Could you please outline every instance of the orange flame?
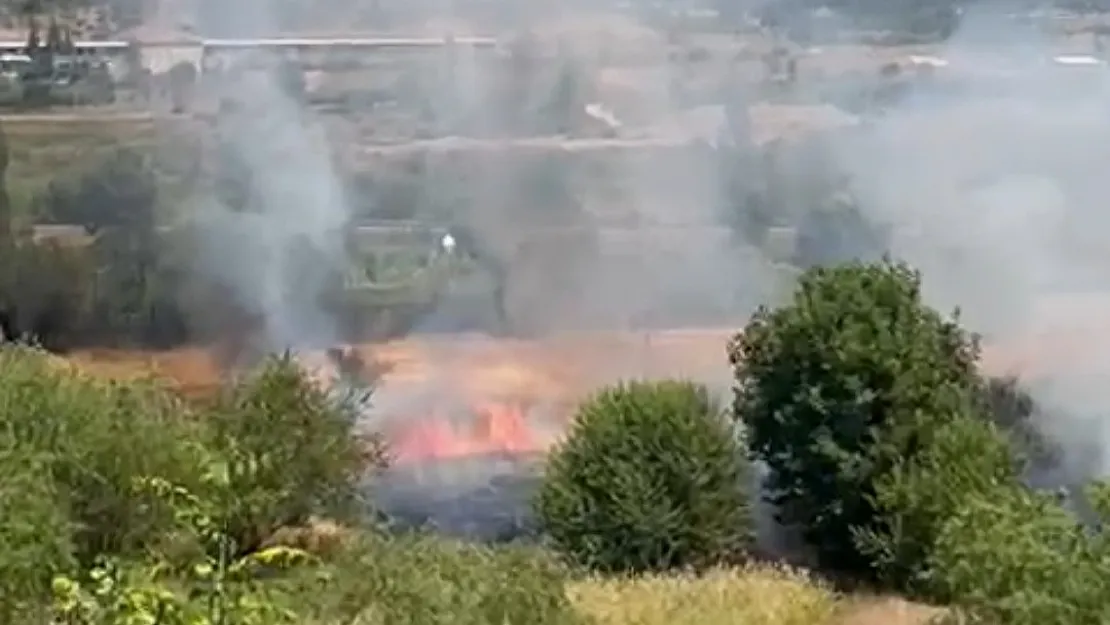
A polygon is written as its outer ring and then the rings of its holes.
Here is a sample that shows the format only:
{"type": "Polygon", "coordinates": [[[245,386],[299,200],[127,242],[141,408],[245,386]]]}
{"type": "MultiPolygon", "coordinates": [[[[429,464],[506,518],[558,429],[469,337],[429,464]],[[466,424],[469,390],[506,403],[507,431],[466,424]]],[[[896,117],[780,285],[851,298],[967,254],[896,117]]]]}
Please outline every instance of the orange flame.
{"type": "Polygon", "coordinates": [[[477,455],[499,454],[527,454],[545,451],[550,444],[530,428],[527,420],[528,406],[518,402],[502,402],[489,401],[476,405],[473,411],[476,419],[470,428],[456,428],[448,419],[437,416],[405,424],[389,438],[395,462],[399,464],[431,459],[449,459],[477,455]]]}

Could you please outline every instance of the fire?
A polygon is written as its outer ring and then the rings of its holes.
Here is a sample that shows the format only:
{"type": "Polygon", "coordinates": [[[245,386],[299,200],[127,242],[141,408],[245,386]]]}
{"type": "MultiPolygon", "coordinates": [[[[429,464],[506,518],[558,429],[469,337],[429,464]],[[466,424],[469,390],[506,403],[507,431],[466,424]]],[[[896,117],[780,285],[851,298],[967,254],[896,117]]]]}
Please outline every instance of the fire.
{"type": "Polygon", "coordinates": [[[529,406],[521,402],[497,401],[485,401],[473,406],[474,421],[467,427],[459,427],[446,417],[435,415],[429,418],[419,418],[401,425],[389,438],[394,461],[399,464],[430,459],[450,459],[478,455],[501,454],[530,454],[545,451],[551,444],[551,439],[542,435],[528,424],[529,406]]]}

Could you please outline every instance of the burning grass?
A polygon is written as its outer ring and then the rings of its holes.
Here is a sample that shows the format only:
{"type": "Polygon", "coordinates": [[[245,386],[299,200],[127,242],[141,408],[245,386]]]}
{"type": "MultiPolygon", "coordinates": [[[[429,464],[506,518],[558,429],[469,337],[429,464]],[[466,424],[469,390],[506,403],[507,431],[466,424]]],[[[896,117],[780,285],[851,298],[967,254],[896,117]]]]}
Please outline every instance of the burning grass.
{"type": "Polygon", "coordinates": [[[528,417],[530,405],[505,400],[480,403],[473,408],[474,418],[462,422],[438,415],[401,424],[391,436],[387,431],[387,437],[391,442],[391,450],[398,462],[418,461],[429,458],[452,459],[493,454],[526,455],[544,451],[554,442],[555,438],[530,425],[528,417]]]}
{"type": "MultiPolygon", "coordinates": [[[[350,351],[363,362],[374,363],[375,390],[370,415],[391,443],[394,459],[401,464],[428,459],[453,459],[494,454],[529,455],[546,451],[558,438],[577,401],[603,385],[624,378],[686,377],[729,384],[723,347],[732,333],[729,329],[711,328],[644,334],[626,333],[564,335],[533,341],[492,339],[484,336],[396,340],[385,344],[356,346],[350,351]]],[[[227,378],[216,350],[196,346],[161,352],[114,350],[84,350],[68,355],[68,360],[82,370],[99,377],[129,379],[151,376],[163,379],[180,394],[193,399],[212,395],[227,378]]],[[[986,347],[983,363],[989,374],[1031,374],[1064,344],[1073,347],[1072,334],[1058,333],[1028,341],[986,347]]],[[[323,354],[308,354],[302,359],[315,375],[331,366],[323,354]]],[[[326,371],[319,379],[334,382],[334,373],[326,371]]],[[[1078,350],[1067,350],[1073,358],[1078,350]]]]}

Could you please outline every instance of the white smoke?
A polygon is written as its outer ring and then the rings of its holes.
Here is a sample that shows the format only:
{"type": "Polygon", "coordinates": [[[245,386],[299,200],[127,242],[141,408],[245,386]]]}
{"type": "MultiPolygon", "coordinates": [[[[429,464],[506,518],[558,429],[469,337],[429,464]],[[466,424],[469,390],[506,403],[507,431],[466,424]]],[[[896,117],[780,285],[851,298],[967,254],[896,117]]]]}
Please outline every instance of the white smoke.
{"type": "MultiPolygon", "coordinates": [[[[235,295],[236,303],[262,322],[265,348],[270,351],[332,344],[339,336],[336,323],[324,304],[333,275],[348,263],[344,232],[350,218],[348,203],[332,161],[332,150],[322,125],[283,83],[278,53],[257,52],[232,54],[228,75],[202,77],[203,98],[220,102],[222,108],[216,130],[223,156],[236,164],[247,192],[241,199],[245,206],[227,206],[226,198],[214,193],[198,217],[202,233],[197,261],[201,272],[220,281],[235,295]]],[[[228,12],[237,11],[238,3],[225,7],[228,12]]]]}
{"type": "MultiPolygon", "coordinates": [[[[1019,370],[1051,416],[1042,426],[1066,445],[1072,477],[1105,475],[1110,467],[1110,384],[1110,362],[1099,345],[1110,304],[1110,215],[1104,207],[1110,184],[1104,170],[1110,163],[1110,77],[1101,65],[1072,65],[1052,61],[1070,45],[1064,37],[1048,38],[988,7],[970,8],[956,36],[930,52],[949,62],[931,80],[917,85],[908,97],[872,122],[867,130],[837,144],[839,163],[852,175],[861,204],[871,218],[895,227],[892,253],[923,270],[928,301],[946,311],[958,306],[972,329],[985,333],[988,345],[1004,351],[1007,345],[1033,336],[1033,361],[1055,358],[1032,372],[1019,370]],[[1070,353],[1056,353],[1054,343],[1073,331],[1087,337],[1070,353]],[[1098,462],[1091,462],[1091,448],[1097,448],[1098,462]]],[[[996,373],[1021,364],[994,359],[992,367],[996,373]]]]}

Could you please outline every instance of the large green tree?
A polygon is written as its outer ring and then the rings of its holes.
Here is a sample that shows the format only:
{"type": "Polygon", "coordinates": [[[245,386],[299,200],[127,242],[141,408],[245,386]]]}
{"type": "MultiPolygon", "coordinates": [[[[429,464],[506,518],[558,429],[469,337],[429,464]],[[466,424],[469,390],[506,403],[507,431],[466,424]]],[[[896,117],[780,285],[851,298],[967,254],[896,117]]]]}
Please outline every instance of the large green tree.
{"type": "Polygon", "coordinates": [[[535,507],[540,524],[556,549],[576,565],[607,572],[638,572],[704,566],[740,558],[749,544],[751,525],[747,494],[748,472],[742,448],[735,433],[704,387],[681,381],[656,382],[635,382],[604,389],[581,405],[566,442],[551,454],[535,507]]]}
{"type": "MultiPolygon", "coordinates": [[[[792,299],[777,309],[760,308],[728,348],[736,379],[734,414],[747,427],[750,453],[769,467],[771,474],[766,486],[770,500],[781,507],[784,522],[801,527],[825,569],[868,576],[873,572],[874,558],[859,548],[859,534],[871,531],[889,534],[882,502],[877,501],[877,485],[897,470],[914,470],[915,459],[929,451],[938,431],[965,418],[983,415],[982,381],[977,370],[978,341],[958,323],[923,304],[920,275],[904,264],[886,261],[813,268],[802,275],[792,299]]],[[[1007,460],[998,466],[971,469],[1008,472],[1013,464],[1007,460]]]]}

